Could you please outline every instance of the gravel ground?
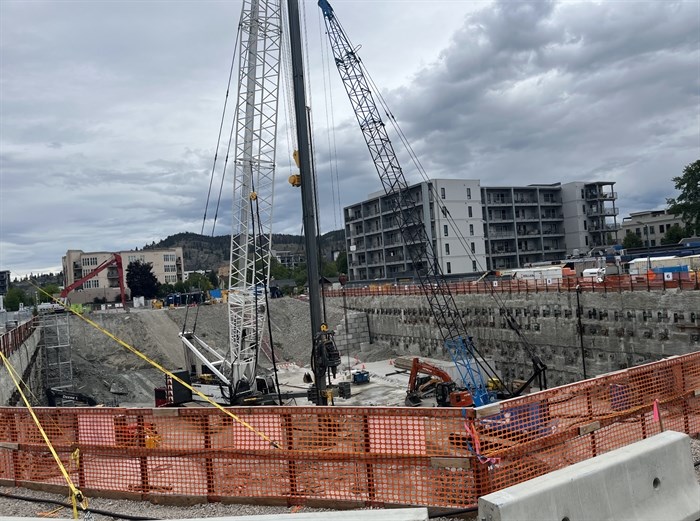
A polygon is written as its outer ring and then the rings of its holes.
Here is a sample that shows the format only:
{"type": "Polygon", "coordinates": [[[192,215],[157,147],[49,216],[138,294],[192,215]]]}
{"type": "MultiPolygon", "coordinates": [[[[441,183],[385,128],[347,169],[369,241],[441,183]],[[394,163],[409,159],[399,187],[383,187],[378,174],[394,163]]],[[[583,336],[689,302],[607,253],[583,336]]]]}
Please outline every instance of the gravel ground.
{"type": "MultiPolygon", "coordinates": [[[[299,511],[306,512],[315,512],[330,511],[326,509],[316,509],[305,507],[293,508],[257,505],[227,505],[216,503],[202,504],[185,507],[179,507],[156,505],[146,502],[139,502],[98,498],[92,498],[89,503],[90,508],[116,513],[162,519],[176,519],[199,518],[226,516],[235,516],[294,513],[299,511]]],[[[8,498],[0,496],[0,515],[23,517],[39,517],[41,513],[53,510],[58,506],[47,503],[37,503],[8,498]]],[[[5,487],[0,487],[0,494],[10,494],[38,499],[47,499],[66,502],[67,498],[59,495],[25,489],[5,487]]],[[[691,451],[694,462],[700,462],[700,440],[691,438],[691,451]]],[[[72,518],[72,511],[68,508],[64,508],[57,512],[58,516],[65,518],[72,518]]],[[[118,519],[107,515],[94,514],[94,520],[99,521],[110,521],[118,519]]],[[[696,478],[700,484],[700,465],[695,470],[696,478]]],[[[441,517],[436,519],[444,521],[454,518],[441,517]]]]}

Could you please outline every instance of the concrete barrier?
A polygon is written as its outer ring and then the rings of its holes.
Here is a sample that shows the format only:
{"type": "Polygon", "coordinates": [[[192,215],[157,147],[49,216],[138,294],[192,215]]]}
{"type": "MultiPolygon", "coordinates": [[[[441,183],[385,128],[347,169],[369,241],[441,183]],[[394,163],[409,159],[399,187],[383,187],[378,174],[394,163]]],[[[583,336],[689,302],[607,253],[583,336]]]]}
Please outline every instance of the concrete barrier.
{"type": "Polygon", "coordinates": [[[690,438],[685,434],[667,431],[655,436],[479,498],[479,521],[522,521],[527,520],[550,521],[614,520],[655,521],[695,521],[700,519],[700,487],[695,478],[690,447],[690,438]]]}

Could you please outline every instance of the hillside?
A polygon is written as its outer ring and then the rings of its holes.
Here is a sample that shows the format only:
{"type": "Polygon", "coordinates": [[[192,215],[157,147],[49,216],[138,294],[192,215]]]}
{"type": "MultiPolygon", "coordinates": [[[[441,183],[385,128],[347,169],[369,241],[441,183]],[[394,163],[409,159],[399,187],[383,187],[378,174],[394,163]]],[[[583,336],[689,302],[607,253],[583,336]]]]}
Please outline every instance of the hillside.
{"type": "MultiPolygon", "coordinates": [[[[159,242],[144,246],[144,249],[170,248],[179,246],[183,248],[184,268],[187,271],[203,269],[208,270],[214,270],[229,261],[230,247],[230,235],[208,236],[188,232],[172,235],[159,242]]],[[[272,248],[279,251],[304,252],[304,239],[303,235],[278,234],[272,234],[272,248]]],[[[333,251],[344,251],[344,230],[335,230],[321,236],[321,249],[324,257],[329,257],[333,251]]]]}

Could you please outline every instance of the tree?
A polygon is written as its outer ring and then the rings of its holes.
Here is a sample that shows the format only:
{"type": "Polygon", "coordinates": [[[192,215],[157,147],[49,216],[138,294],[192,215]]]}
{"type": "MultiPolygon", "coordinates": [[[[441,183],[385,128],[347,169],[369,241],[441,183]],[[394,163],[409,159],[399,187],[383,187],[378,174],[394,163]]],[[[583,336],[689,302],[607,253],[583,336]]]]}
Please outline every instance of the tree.
{"type": "Polygon", "coordinates": [[[208,291],[213,287],[208,277],[200,273],[194,273],[190,274],[185,284],[187,291],[192,291],[197,290],[208,291]]]}
{"type": "Polygon", "coordinates": [[[341,251],[335,261],[337,269],[339,273],[347,273],[348,271],[347,253],[345,251],[341,251]]]}
{"type": "Polygon", "coordinates": [[[675,215],[680,215],[687,228],[687,232],[700,237],[700,159],[696,161],[685,166],[683,170],[683,175],[678,177],[674,177],[675,188],[681,192],[677,198],[671,198],[667,199],[668,211],[675,215]]]}
{"type": "Polygon", "coordinates": [[[164,298],[171,294],[175,292],[175,287],[171,284],[166,283],[164,284],[160,284],[158,288],[158,292],[157,296],[160,298],[164,298]]]}
{"type": "Polygon", "coordinates": [[[42,291],[38,292],[38,303],[52,302],[52,296],[61,292],[57,284],[47,284],[42,287],[42,291]]]}
{"type": "Polygon", "coordinates": [[[217,273],[213,270],[212,270],[207,273],[207,276],[212,287],[213,288],[218,288],[219,286],[219,279],[217,273]]]}
{"type": "Polygon", "coordinates": [[[622,244],[625,249],[637,248],[645,246],[642,240],[638,235],[631,231],[628,231],[625,236],[623,240],[622,244]]]}
{"type": "Polygon", "coordinates": [[[291,278],[290,270],[284,266],[275,258],[271,256],[270,261],[270,277],[278,280],[291,278]]]}
{"type": "Polygon", "coordinates": [[[673,226],[668,229],[664,236],[661,240],[661,244],[678,244],[686,235],[686,230],[678,224],[674,224],[673,226]]]}
{"type": "Polygon", "coordinates": [[[148,299],[153,298],[157,296],[159,283],[152,271],[152,264],[136,260],[128,264],[127,268],[126,281],[131,293],[132,297],[142,296],[148,299]]]}
{"type": "Polygon", "coordinates": [[[21,303],[29,306],[30,303],[24,291],[18,288],[9,288],[4,300],[5,306],[8,311],[18,311],[21,303]]]}

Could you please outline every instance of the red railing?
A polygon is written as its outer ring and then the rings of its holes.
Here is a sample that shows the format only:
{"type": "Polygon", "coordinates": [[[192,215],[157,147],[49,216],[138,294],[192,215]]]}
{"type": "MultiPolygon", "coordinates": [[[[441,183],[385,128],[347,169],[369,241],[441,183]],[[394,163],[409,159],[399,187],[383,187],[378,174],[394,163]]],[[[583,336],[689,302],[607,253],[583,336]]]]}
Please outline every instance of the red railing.
{"type": "MultiPolygon", "coordinates": [[[[30,319],[0,336],[0,349],[5,356],[8,357],[13,353],[26,341],[36,328],[36,319],[30,319]]],[[[0,359],[0,366],[2,366],[2,362],[0,359]]]]}

